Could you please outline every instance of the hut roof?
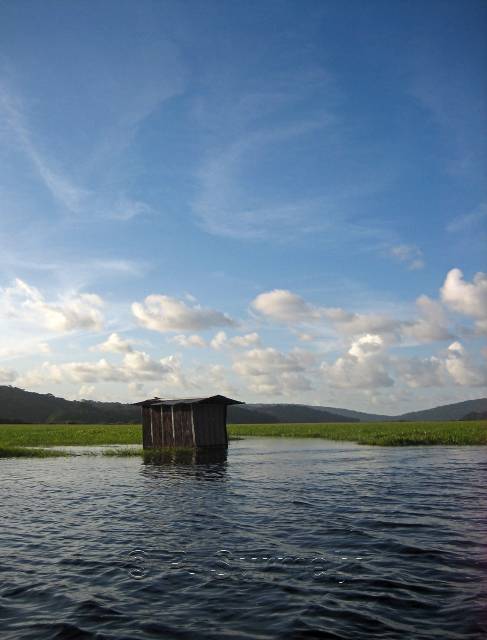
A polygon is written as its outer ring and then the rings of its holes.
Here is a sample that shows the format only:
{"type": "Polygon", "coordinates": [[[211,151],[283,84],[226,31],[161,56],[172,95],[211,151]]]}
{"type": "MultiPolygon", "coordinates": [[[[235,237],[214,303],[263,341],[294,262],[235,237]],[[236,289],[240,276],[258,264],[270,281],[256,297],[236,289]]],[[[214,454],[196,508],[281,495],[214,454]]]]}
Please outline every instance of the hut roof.
{"type": "Polygon", "coordinates": [[[171,406],[189,404],[223,404],[227,405],[238,404],[243,404],[243,402],[220,395],[213,395],[215,396],[193,398],[177,399],[168,399],[154,398],[134,403],[135,405],[144,406],[158,406],[162,405],[171,406]]]}

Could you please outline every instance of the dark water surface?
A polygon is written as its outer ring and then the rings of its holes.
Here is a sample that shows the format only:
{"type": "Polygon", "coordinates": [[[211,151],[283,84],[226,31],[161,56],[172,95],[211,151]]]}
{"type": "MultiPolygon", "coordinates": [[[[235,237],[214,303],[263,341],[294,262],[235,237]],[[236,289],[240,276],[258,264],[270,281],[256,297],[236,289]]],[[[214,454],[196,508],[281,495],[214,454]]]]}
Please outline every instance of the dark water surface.
{"type": "Polygon", "coordinates": [[[487,449],[478,447],[427,447],[381,448],[314,440],[253,438],[232,442],[226,460],[164,459],[146,465],[137,458],[78,457],[70,459],[20,459],[0,461],[1,513],[0,556],[0,617],[4,639],[142,638],[236,639],[351,638],[441,639],[486,638],[487,449]]]}

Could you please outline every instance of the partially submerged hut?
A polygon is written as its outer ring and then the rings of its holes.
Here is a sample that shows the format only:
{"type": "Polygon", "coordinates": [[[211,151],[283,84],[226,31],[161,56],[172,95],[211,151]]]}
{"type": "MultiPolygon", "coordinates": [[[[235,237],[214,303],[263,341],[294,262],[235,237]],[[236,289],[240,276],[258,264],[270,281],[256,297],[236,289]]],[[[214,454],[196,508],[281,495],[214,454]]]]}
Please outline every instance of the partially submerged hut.
{"type": "Polygon", "coordinates": [[[209,397],[197,398],[164,400],[160,398],[149,399],[134,404],[141,406],[142,416],[143,442],[144,449],[155,449],[165,447],[216,447],[227,446],[228,440],[226,425],[227,405],[242,404],[241,402],[219,395],[209,397]]]}

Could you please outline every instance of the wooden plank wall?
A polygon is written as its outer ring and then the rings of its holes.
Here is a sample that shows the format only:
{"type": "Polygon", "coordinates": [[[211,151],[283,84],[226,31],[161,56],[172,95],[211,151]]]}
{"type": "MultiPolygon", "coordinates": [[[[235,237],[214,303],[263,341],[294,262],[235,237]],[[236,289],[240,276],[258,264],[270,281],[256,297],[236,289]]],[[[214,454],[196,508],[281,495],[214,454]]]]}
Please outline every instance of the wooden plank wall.
{"type": "Polygon", "coordinates": [[[180,405],[174,406],[173,419],[174,417],[175,446],[188,447],[192,447],[196,445],[193,439],[193,432],[191,410],[191,405],[184,404],[186,405],[180,405]]]}
{"type": "Polygon", "coordinates": [[[151,426],[150,415],[151,410],[150,407],[146,407],[142,406],[142,428],[143,444],[143,448],[151,448],[152,446],[151,426]]]}
{"type": "Polygon", "coordinates": [[[161,410],[160,406],[152,407],[152,420],[153,448],[162,448],[162,431],[161,410]]]}
{"type": "Polygon", "coordinates": [[[219,404],[197,404],[191,405],[142,407],[143,448],[179,447],[201,447],[224,446],[228,444],[226,425],[227,406],[219,404]]]}
{"type": "Polygon", "coordinates": [[[223,446],[227,444],[226,420],[225,418],[227,406],[218,404],[193,404],[196,441],[196,446],[223,446]]]}
{"type": "Polygon", "coordinates": [[[163,432],[162,438],[163,442],[163,446],[168,447],[174,446],[173,424],[172,419],[172,407],[168,406],[163,406],[162,432],[163,432]]]}

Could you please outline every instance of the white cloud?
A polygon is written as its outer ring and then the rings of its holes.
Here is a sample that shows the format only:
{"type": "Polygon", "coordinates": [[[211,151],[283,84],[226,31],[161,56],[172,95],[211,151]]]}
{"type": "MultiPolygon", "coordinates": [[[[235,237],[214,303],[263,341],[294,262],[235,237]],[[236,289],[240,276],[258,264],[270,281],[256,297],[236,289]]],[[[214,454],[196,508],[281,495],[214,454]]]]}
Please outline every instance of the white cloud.
{"type": "Polygon", "coordinates": [[[406,386],[413,389],[419,389],[432,387],[471,386],[481,386],[487,384],[487,370],[476,365],[459,342],[454,342],[441,354],[421,358],[393,357],[387,353],[387,346],[379,335],[365,335],[352,342],[347,352],[332,363],[324,362],[320,366],[326,385],[344,389],[360,389],[372,392],[376,392],[383,388],[406,386]]]}
{"type": "Polygon", "coordinates": [[[305,374],[306,370],[314,364],[315,360],[314,355],[306,351],[296,349],[288,353],[284,353],[274,348],[268,347],[252,349],[241,354],[233,363],[233,370],[244,379],[249,389],[257,394],[272,395],[286,395],[312,389],[312,384],[305,374]]]}
{"type": "Polygon", "coordinates": [[[447,327],[448,321],[444,308],[438,302],[431,299],[427,296],[423,295],[416,300],[416,305],[418,309],[420,316],[415,322],[403,322],[400,327],[402,336],[407,339],[411,339],[419,343],[427,343],[442,340],[447,340],[453,338],[447,327]]]}
{"type": "Polygon", "coordinates": [[[394,368],[398,381],[402,381],[408,387],[415,389],[421,389],[425,388],[447,386],[450,381],[445,371],[442,360],[435,356],[420,358],[397,358],[394,362],[394,368]]]}
{"type": "Polygon", "coordinates": [[[234,384],[231,378],[231,372],[223,364],[211,364],[207,365],[199,365],[196,369],[192,370],[191,375],[186,381],[186,386],[200,393],[211,395],[218,393],[222,393],[231,397],[239,397],[240,393],[234,384]]]}
{"type": "Polygon", "coordinates": [[[168,296],[155,294],[147,296],[143,303],[132,303],[132,311],[140,325],[146,328],[161,332],[202,330],[220,326],[232,326],[236,324],[227,314],[219,311],[202,307],[198,305],[189,306],[183,301],[168,296]]]}
{"type": "Polygon", "coordinates": [[[171,340],[169,341],[177,344],[182,347],[187,348],[195,347],[199,348],[203,348],[207,346],[205,340],[200,336],[196,334],[190,335],[179,334],[169,339],[171,340]]]}
{"type": "Polygon", "coordinates": [[[320,339],[320,335],[303,332],[298,332],[297,337],[298,335],[298,339],[302,342],[313,342],[319,339],[320,339]]]}
{"type": "Polygon", "coordinates": [[[5,359],[10,359],[24,356],[28,356],[51,353],[50,345],[47,342],[43,341],[34,340],[23,337],[22,342],[18,343],[16,339],[14,346],[0,346],[0,358],[5,359]]]}
{"type": "Polygon", "coordinates": [[[401,262],[406,263],[409,270],[418,270],[424,268],[425,265],[421,249],[415,245],[399,244],[401,245],[396,245],[390,248],[390,255],[401,262]]]}
{"type": "Polygon", "coordinates": [[[259,335],[255,332],[249,333],[244,335],[228,338],[227,334],[223,331],[219,331],[210,342],[211,347],[216,350],[220,350],[224,348],[231,348],[235,347],[240,348],[247,348],[259,346],[260,342],[259,335]]]}
{"type": "Polygon", "coordinates": [[[124,340],[116,333],[112,333],[105,342],[101,343],[94,348],[94,350],[98,350],[104,352],[127,353],[132,352],[133,348],[129,341],[124,340]]]}
{"type": "Polygon", "coordinates": [[[324,314],[332,323],[337,332],[350,337],[355,336],[359,336],[366,333],[381,334],[384,338],[387,334],[390,338],[397,334],[400,324],[398,321],[386,315],[380,314],[360,314],[352,312],[348,312],[340,308],[324,310],[324,314]]]}
{"type": "Polygon", "coordinates": [[[259,294],[252,302],[250,307],[271,320],[291,325],[326,323],[331,323],[339,333],[349,336],[360,335],[366,333],[395,333],[398,329],[398,322],[384,315],[378,314],[360,314],[348,312],[340,308],[324,307],[312,305],[299,296],[287,290],[276,290],[259,294]]]}
{"type": "Polygon", "coordinates": [[[17,372],[15,370],[11,369],[4,368],[0,368],[0,384],[9,384],[13,382],[18,376],[17,372]]]}
{"type": "Polygon", "coordinates": [[[323,318],[323,312],[319,308],[307,303],[304,299],[288,290],[274,289],[274,290],[260,294],[251,302],[251,307],[258,312],[269,319],[287,324],[295,324],[303,322],[316,322],[323,318]]]}
{"type": "Polygon", "coordinates": [[[478,332],[487,334],[487,274],[480,272],[476,273],[471,283],[465,281],[461,269],[455,268],[448,272],[444,283],[440,291],[443,302],[451,309],[459,313],[476,319],[476,328],[478,332]]]}
{"type": "Polygon", "coordinates": [[[326,384],[332,387],[362,389],[374,389],[393,386],[394,381],[388,370],[389,359],[385,353],[385,346],[383,338],[379,335],[367,334],[352,342],[346,354],[340,357],[334,363],[323,362],[320,367],[326,384]]]}
{"type": "Polygon", "coordinates": [[[0,302],[3,308],[3,315],[18,320],[40,326],[57,333],[66,333],[77,329],[91,331],[99,331],[103,325],[103,316],[99,308],[103,306],[103,300],[96,294],[72,294],[61,297],[55,302],[46,301],[42,293],[36,288],[29,285],[18,277],[11,287],[0,289],[0,302]]]}
{"type": "Polygon", "coordinates": [[[96,390],[96,389],[95,385],[82,385],[79,390],[78,393],[78,397],[81,399],[88,399],[95,396],[96,390]]]}
{"type": "Polygon", "coordinates": [[[164,380],[168,377],[180,374],[181,363],[174,355],[156,360],[143,351],[131,351],[125,354],[121,363],[115,365],[104,358],[90,362],[68,362],[57,364],[46,362],[38,369],[28,372],[19,378],[18,382],[23,386],[37,386],[43,384],[47,381],[59,384],[67,382],[74,384],[98,384],[104,382],[135,382],[157,380],[164,380]]]}
{"type": "Polygon", "coordinates": [[[487,384],[487,369],[476,365],[460,342],[455,341],[444,351],[437,355],[421,358],[395,358],[392,364],[398,380],[403,382],[409,387],[418,389],[432,387],[470,386],[475,387],[487,384]]]}
{"type": "MultiPolygon", "coordinates": [[[[310,304],[298,295],[290,291],[277,289],[257,295],[250,305],[253,310],[272,321],[285,324],[291,327],[310,326],[320,326],[323,330],[331,325],[337,334],[347,339],[360,337],[365,334],[374,334],[379,335],[390,344],[403,342],[426,343],[453,338],[447,326],[449,322],[444,309],[440,303],[422,294],[416,301],[417,320],[401,320],[382,313],[360,313],[350,312],[338,307],[327,307],[310,304]]],[[[315,341],[318,337],[313,332],[305,331],[298,334],[301,341],[315,341]]]]}
{"type": "Polygon", "coordinates": [[[487,384],[487,373],[485,368],[481,369],[475,366],[466,352],[462,344],[457,341],[449,345],[444,365],[446,369],[455,383],[464,386],[483,386],[487,384]]]}

